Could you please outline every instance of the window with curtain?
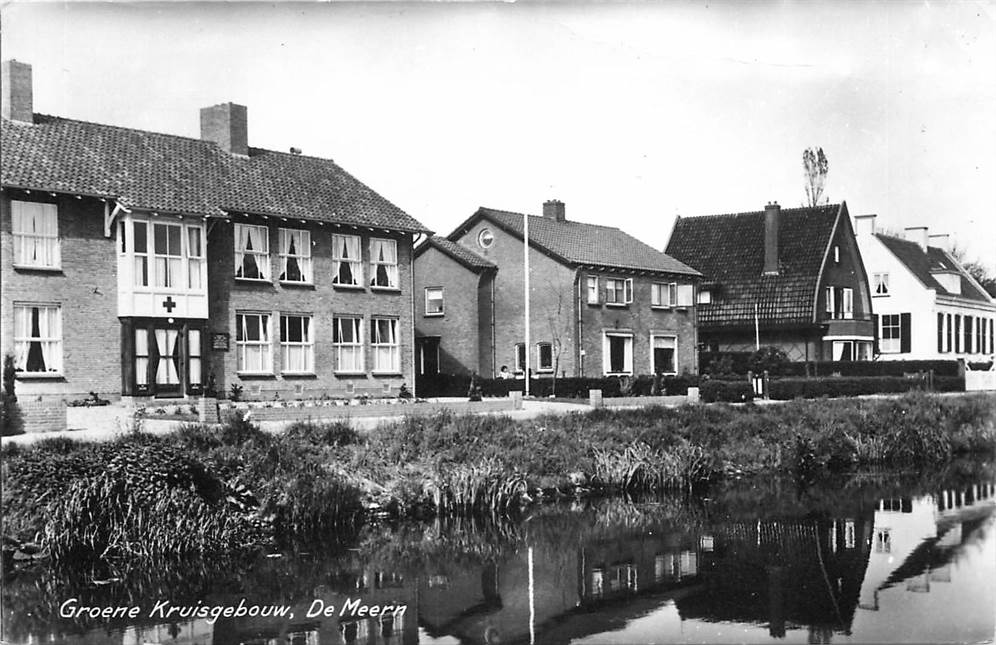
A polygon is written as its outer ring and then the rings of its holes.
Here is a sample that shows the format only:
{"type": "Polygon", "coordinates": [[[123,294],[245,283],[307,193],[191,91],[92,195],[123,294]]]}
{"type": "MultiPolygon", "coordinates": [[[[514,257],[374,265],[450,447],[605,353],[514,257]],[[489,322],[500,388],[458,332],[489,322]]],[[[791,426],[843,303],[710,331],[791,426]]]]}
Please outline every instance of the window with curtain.
{"type": "Polygon", "coordinates": [[[586,281],[587,304],[599,304],[600,301],[599,296],[598,276],[587,276],[586,281]]]}
{"type": "Polygon", "coordinates": [[[524,372],[526,359],[526,347],[524,343],[517,343],[515,346],[514,372],[524,372]]]}
{"type": "Polygon", "coordinates": [[[159,359],[156,366],[156,385],[176,385],[180,384],[179,369],[179,331],[175,329],[154,329],[154,338],[159,359]]]}
{"type": "Polygon", "coordinates": [[[603,333],[603,371],[607,375],[633,374],[633,336],[626,334],[617,334],[603,333]]]}
{"type": "Polygon", "coordinates": [[[260,280],[269,280],[269,245],[268,230],[266,226],[260,226],[244,224],[235,224],[234,228],[235,242],[235,265],[237,278],[260,280]]]}
{"type": "Polygon", "coordinates": [[[282,373],[314,373],[314,343],[311,331],[313,318],[309,315],[280,315],[280,337],[282,356],[282,373]]]}
{"type": "Polygon", "coordinates": [[[425,316],[440,316],[444,314],[443,287],[425,287],[425,316]]]}
{"type": "Polygon", "coordinates": [[[187,238],[188,274],[188,288],[192,290],[200,290],[203,286],[205,259],[203,233],[203,229],[198,226],[186,226],[187,238]]]}
{"type": "Polygon", "coordinates": [[[660,336],[654,335],[652,338],[652,350],[653,374],[676,374],[676,346],[677,338],[674,336],[660,336]]]}
{"type": "Polygon", "coordinates": [[[385,373],[400,373],[400,347],[398,335],[398,319],[374,318],[371,321],[371,335],[370,342],[373,354],[373,371],[385,373]]]}
{"type": "Polygon", "coordinates": [[[882,272],[884,273],[873,273],[874,295],[877,296],[882,296],[889,295],[889,273],[882,272]]]}
{"type": "Polygon", "coordinates": [[[677,283],[655,283],[651,285],[651,305],[657,307],[674,307],[677,303],[677,283]]]}
{"type": "Polygon", "coordinates": [[[61,250],[58,235],[58,210],[55,204],[19,201],[13,200],[11,206],[13,252],[15,265],[34,268],[61,268],[61,250]]]}
{"type": "Polygon", "coordinates": [[[397,244],[394,240],[371,238],[370,243],[370,285],[375,287],[398,288],[397,244]]]}
{"type": "Polygon", "coordinates": [[[336,234],[332,236],[333,244],[333,285],[359,286],[361,282],[360,238],[357,236],[336,234]]]}
{"type": "Polygon", "coordinates": [[[201,332],[199,329],[190,329],[187,336],[189,384],[192,386],[200,386],[202,381],[201,332]]]}
{"type": "Polygon", "coordinates": [[[285,282],[312,283],[311,261],[311,249],[310,232],[304,230],[279,228],[279,255],[281,271],[279,279],[285,282]]]}
{"type": "Polygon", "coordinates": [[[135,336],[135,381],[137,386],[147,386],[149,382],[148,377],[149,355],[149,328],[139,327],[134,330],[135,336]]]}
{"type": "Polygon", "coordinates": [[[236,337],[237,371],[248,373],[272,373],[272,355],[270,337],[269,315],[261,313],[237,313],[236,318],[236,337]]]}
{"type": "Polygon", "coordinates": [[[14,304],[14,360],[15,370],[28,373],[62,373],[62,340],[61,307],[57,305],[29,304],[14,304]]]}
{"type": "Polygon", "coordinates": [[[359,373],[364,371],[362,335],[362,319],[358,317],[333,317],[333,343],[335,350],[335,371],[346,373],[359,373]]]}
{"type": "Polygon", "coordinates": [[[606,279],[606,293],[605,300],[606,304],[615,304],[619,305],[632,303],[633,299],[633,283],[632,279],[606,279]]]}
{"type": "Polygon", "coordinates": [[[135,269],[135,286],[149,286],[149,264],[148,225],[144,222],[135,221],[133,226],[135,269]]]}
{"type": "Polygon", "coordinates": [[[155,269],[155,286],[160,287],[185,287],[183,277],[181,272],[183,256],[181,247],[182,231],[182,226],[178,225],[155,223],[153,227],[153,262],[155,269]]]}

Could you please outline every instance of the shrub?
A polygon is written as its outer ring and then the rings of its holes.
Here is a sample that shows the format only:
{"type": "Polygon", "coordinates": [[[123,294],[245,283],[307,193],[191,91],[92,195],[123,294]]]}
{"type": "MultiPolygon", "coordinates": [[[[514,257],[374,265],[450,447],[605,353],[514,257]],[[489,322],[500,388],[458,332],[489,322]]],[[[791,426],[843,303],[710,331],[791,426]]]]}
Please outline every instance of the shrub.
{"type": "Polygon", "coordinates": [[[762,375],[766,370],[770,376],[777,376],[782,374],[790,362],[786,352],[775,346],[766,346],[760,348],[751,354],[748,360],[748,368],[757,375],[762,375]]]}
{"type": "MultiPolygon", "coordinates": [[[[769,381],[769,397],[773,399],[786,400],[797,398],[811,398],[852,396],[889,393],[902,393],[917,389],[926,389],[926,378],[912,378],[887,376],[877,377],[831,377],[809,378],[786,378],[769,381]]],[[[944,383],[947,387],[951,383],[945,379],[944,383]]]]}
{"type": "Polygon", "coordinates": [[[4,356],[3,369],[3,390],[0,394],[0,436],[11,436],[23,434],[23,418],[15,393],[16,373],[13,356],[8,354],[4,356]]]}
{"type": "Polygon", "coordinates": [[[359,433],[350,426],[346,421],[315,422],[309,420],[296,422],[287,428],[286,436],[291,439],[299,439],[315,445],[332,446],[344,446],[356,443],[359,439],[359,433]]]}
{"type": "Polygon", "coordinates": [[[700,397],[705,402],[739,402],[752,401],[754,397],[753,387],[750,383],[743,381],[731,381],[710,380],[703,381],[700,387],[700,397]]]}

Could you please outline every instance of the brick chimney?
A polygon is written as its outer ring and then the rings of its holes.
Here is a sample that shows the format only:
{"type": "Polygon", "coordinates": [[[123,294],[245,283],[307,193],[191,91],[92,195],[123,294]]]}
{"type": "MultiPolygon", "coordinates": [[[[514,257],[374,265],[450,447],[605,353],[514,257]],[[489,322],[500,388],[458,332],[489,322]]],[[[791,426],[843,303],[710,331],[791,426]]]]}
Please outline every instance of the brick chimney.
{"type": "Polygon", "coordinates": [[[2,117],[10,120],[33,124],[33,104],[32,71],[31,65],[11,59],[2,62],[0,69],[0,86],[2,86],[2,117]]]}
{"type": "Polygon", "coordinates": [[[764,213],[764,262],[763,275],[777,275],[779,271],[778,253],[779,241],[778,227],[780,208],[779,204],[775,201],[767,204],[764,213]]]}
{"type": "Polygon", "coordinates": [[[904,229],[905,239],[911,242],[917,243],[920,247],[922,251],[926,252],[928,244],[928,228],[924,226],[920,226],[916,227],[907,227],[904,229]]]}
{"type": "Polygon", "coordinates": [[[566,221],[565,204],[559,200],[549,200],[543,203],[543,216],[558,222],[562,222],[566,221]]]}
{"type": "Polygon", "coordinates": [[[858,215],[854,216],[854,226],[856,235],[866,235],[871,236],[875,234],[876,230],[876,214],[867,214],[863,215],[858,215]]]}
{"type": "Polygon", "coordinates": [[[228,152],[245,156],[248,154],[247,107],[229,102],[200,109],[201,140],[217,142],[220,147],[228,152]]]}
{"type": "Polygon", "coordinates": [[[929,245],[935,247],[942,249],[946,252],[950,252],[951,248],[950,241],[950,234],[930,234],[928,238],[929,245]]]}

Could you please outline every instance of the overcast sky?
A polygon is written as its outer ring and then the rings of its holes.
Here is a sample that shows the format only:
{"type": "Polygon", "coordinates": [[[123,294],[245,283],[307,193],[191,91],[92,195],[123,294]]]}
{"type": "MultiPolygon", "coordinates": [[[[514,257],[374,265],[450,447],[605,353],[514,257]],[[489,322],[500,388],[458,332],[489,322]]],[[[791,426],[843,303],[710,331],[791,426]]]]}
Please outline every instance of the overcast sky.
{"type": "Polygon", "coordinates": [[[198,137],[198,108],[228,100],[248,105],[250,145],[334,158],[350,172],[437,232],[446,234],[481,205],[536,213],[550,197],[566,201],[568,219],[618,226],[660,249],[665,245],[675,217],[760,209],[770,200],[794,207],[804,202],[802,150],[821,145],[831,162],[826,194],[833,203],[845,199],[852,214],[878,213],[880,225],[893,229],[926,224],[934,233],[950,232],[969,253],[996,270],[996,5],[992,2],[669,2],[651,5],[634,3],[372,4],[4,4],[2,11],[2,56],[33,64],[35,112],[198,137]]]}

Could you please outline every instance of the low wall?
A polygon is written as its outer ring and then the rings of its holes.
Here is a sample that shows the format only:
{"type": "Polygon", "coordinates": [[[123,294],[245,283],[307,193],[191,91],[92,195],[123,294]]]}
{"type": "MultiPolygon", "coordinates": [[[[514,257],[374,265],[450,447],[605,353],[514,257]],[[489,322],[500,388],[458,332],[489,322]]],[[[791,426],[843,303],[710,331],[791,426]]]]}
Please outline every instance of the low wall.
{"type": "Polygon", "coordinates": [[[23,419],[23,429],[25,433],[37,433],[63,431],[67,429],[66,403],[61,400],[27,400],[27,397],[23,397],[17,402],[23,419]]]}
{"type": "Polygon", "coordinates": [[[628,397],[619,397],[601,398],[602,407],[647,407],[656,405],[663,406],[669,405],[671,406],[684,404],[688,401],[688,397],[680,395],[675,396],[650,396],[628,397]]]}
{"type": "Polygon", "coordinates": [[[990,370],[986,371],[966,371],[965,376],[965,391],[992,391],[996,390],[996,371],[990,370]]]}
{"type": "Polygon", "coordinates": [[[341,419],[402,416],[423,416],[436,414],[445,410],[457,414],[471,414],[494,413],[516,409],[512,398],[473,402],[407,403],[386,404],[380,403],[361,405],[316,405],[268,407],[252,407],[243,403],[224,403],[220,406],[222,415],[233,409],[248,412],[251,419],[258,422],[269,421],[337,420],[341,419]]]}

